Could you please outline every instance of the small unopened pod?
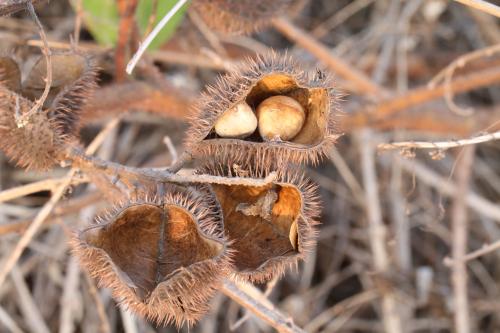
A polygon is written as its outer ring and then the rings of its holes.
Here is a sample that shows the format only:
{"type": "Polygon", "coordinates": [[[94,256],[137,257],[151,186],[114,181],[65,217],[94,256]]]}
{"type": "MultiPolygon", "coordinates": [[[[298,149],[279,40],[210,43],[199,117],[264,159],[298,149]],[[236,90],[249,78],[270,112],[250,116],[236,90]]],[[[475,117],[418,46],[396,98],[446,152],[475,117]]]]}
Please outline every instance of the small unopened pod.
{"type": "Polygon", "coordinates": [[[14,92],[0,85],[0,149],[13,161],[20,167],[30,170],[45,170],[49,169],[60,160],[64,158],[63,155],[67,140],[67,136],[63,134],[59,123],[46,112],[42,110],[33,113],[23,121],[23,125],[20,126],[20,119],[31,111],[35,104],[14,92]]]}
{"type": "Polygon", "coordinates": [[[234,275],[238,278],[254,282],[265,282],[282,275],[287,267],[296,265],[299,259],[304,259],[306,255],[315,246],[317,218],[321,211],[316,185],[307,180],[301,172],[292,167],[272,174],[267,168],[252,167],[246,167],[232,160],[229,164],[212,161],[198,169],[198,173],[227,177],[231,177],[231,183],[212,183],[211,185],[220,205],[224,218],[224,227],[226,235],[232,243],[232,247],[235,252],[233,258],[234,275]]]}
{"type": "MultiPolygon", "coordinates": [[[[88,54],[72,51],[70,52],[62,52],[56,53],[51,56],[52,73],[52,79],[48,97],[44,103],[44,107],[50,111],[53,118],[57,120],[65,134],[70,135],[74,135],[77,127],[82,107],[97,86],[97,77],[98,71],[96,59],[88,54]]],[[[38,59],[29,72],[27,77],[22,83],[22,94],[29,99],[34,101],[41,97],[44,91],[46,82],[47,72],[46,58],[42,56],[38,59]]]]}
{"type": "Polygon", "coordinates": [[[193,0],[191,5],[190,10],[198,14],[208,27],[219,32],[230,34],[247,34],[263,28],[270,25],[273,18],[285,14],[289,9],[294,0],[275,0],[271,1],[267,0],[193,0]]]}
{"type": "Polygon", "coordinates": [[[315,163],[329,152],[339,135],[335,125],[337,97],[330,77],[319,70],[313,73],[304,72],[299,64],[287,56],[280,56],[273,53],[261,57],[220,78],[215,86],[209,87],[198,102],[186,140],[187,147],[193,154],[203,156],[222,156],[239,159],[243,158],[254,159],[258,162],[269,160],[300,163],[309,162],[315,163]],[[225,135],[218,130],[219,122],[224,122],[226,127],[235,129],[242,128],[241,132],[225,135]],[[243,105],[247,112],[239,117],[227,117],[243,105]],[[251,128],[249,120],[254,114],[257,119],[257,129],[249,135],[251,128]],[[228,124],[227,118],[233,124],[228,124]]]}
{"type": "Polygon", "coordinates": [[[110,288],[116,301],[139,315],[161,324],[174,323],[179,327],[185,323],[191,325],[207,312],[210,300],[230,270],[230,253],[223,233],[222,220],[218,219],[217,205],[207,192],[199,191],[193,192],[171,186],[162,197],[141,200],[121,205],[105,217],[100,219],[93,225],[77,233],[72,240],[74,252],[79,258],[81,263],[99,283],[103,287],[110,288]]]}

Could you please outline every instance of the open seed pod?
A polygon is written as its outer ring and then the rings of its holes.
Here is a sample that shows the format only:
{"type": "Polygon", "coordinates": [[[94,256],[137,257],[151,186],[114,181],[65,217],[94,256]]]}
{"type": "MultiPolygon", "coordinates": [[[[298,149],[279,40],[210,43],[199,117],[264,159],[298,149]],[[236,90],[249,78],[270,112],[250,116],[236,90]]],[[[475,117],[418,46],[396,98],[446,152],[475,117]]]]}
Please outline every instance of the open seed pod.
{"type": "Polygon", "coordinates": [[[214,197],[206,196],[207,192],[187,190],[172,186],[167,189],[167,194],[162,197],[153,199],[149,198],[121,205],[105,217],[96,221],[94,225],[78,233],[72,241],[73,248],[81,263],[99,282],[101,286],[110,288],[115,299],[123,306],[160,324],[175,323],[178,327],[184,323],[192,324],[202,316],[208,309],[209,300],[230,270],[230,254],[223,233],[222,221],[219,217],[214,197]]]}
{"type": "MultiPolygon", "coordinates": [[[[96,60],[92,57],[81,53],[73,52],[55,53],[51,58],[52,68],[52,79],[49,95],[44,104],[46,108],[50,109],[54,119],[59,123],[64,134],[73,134],[78,122],[81,109],[85,101],[96,87],[97,73],[97,67],[96,60]]],[[[23,83],[23,95],[32,100],[38,99],[42,95],[45,88],[45,80],[47,76],[46,57],[40,57],[33,67],[23,83]]]]}
{"type": "Polygon", "coordinates": [[[312,75],[301,70],[299,65],[289,57],[273,53],[261,57],[220,78],[215,86],[209,87],[198,102],[186,140],[187,148],[196,155],[220,156],[255,159],[259,163],[274,160],[286,162],[317,162],[319,158],[328,152],[338,137],[335,126],[336,97],[331,79],[319,70],[312,75]],[[254,129],[250,128],[252,116],[257,118],[254,129]],[[218,130],[218,128],[233,128],[230,133],[218,130]]]}
{"type": "Polygon", "coordinates": [[[43,111],[36,112],[27,119],[27,123],[23,126],[17,126],[16,117],[20,117],[28,112],[33,106],[32,102],[5,88],[0,85],[0,148],[10,159],[15,161],[18,166],[31,170],[46,170],[53,166],[61,158],[67,138],[62,134],[56,121],[50,118],[47,112],[43,111]]]}
{"type": "Polygon", "coordinates": [[[234,270],[236,277],[255,282],[264,282],[284,273],[285,269],[296,264],[298,259],[302,259],[315,245],[316,233],[315,229],[316,219],[320,212],[319,199],[317,195],[317,187],[305,178],[303,174],[292,167],[277,172],[275,181],[259,186],[252,185],[252,180],[266,178],[269,174],[269,169],[257,167],[243,167],[236,163],[221,163],[212,161],[197,169],[198,173],[229,177],[242,177],[241,185],[227,184],[211,184],[221,207],[224,218],[224,228],[235,252],[233,259],[234,263],[234,270]]]}
{"type": "Polygon", "coordinates": [[[15,92],[19,92],[21,88],[21,75],[20,70],[17,64],[11,57],[5,56],[0,56],[0,85],[2,85],[8,89],[15,92]]]}
{"type": "Polygon", "coordinates": [[[263,0],[193,0],[190,10],[195,11],[211,29],[224,33],[235,34],[248,34],[271,24],[271,19],[279,15],[284,15],[294,0],[275,0],[271,1],[263,0]]]}

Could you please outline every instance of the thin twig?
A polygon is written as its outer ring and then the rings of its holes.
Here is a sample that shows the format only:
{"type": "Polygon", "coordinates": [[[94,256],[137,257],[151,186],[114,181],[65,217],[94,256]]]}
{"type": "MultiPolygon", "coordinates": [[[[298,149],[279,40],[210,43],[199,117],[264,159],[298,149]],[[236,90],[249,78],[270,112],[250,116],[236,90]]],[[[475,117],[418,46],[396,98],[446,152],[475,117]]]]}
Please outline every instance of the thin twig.
{"type": "Polygon", "coordinates": [[[31,332],[38,333],[49,333],[50,331],[42,315],[39,310],[39,308],[35,302],[31,293],[27,285],[22,272],[21,273],[20,269],[14,266],[11,271],[12,279],[14,285],[18,295],[17,297],[21,311],[29,327],[31,332]]]}
{"type": "Polygon", "coordinates": [[[260,179],[239,177],[225,177],[202,174],[188,174],[178,175],[169,170],[174,170],[183,165],[182,156],[172,167],[167,169],[136,168],[122,165],[118,163],[103,160],[97,157],[88,155],[75,148],[71,148],[67,153],[68,158],[72,160],[73,166],[81,169],[86,172],[101,172],[110,176],[120,176],[121,179],[136,180],[141,180],[155,182],[184,184],[195,183],[202,183],[228,185],[259,186],[264,186],[275,181],[277,176],[276,172],[272,172],[264,178],[260,179]]]}
{"type": "Polygon", "coordinates": [[[500,139],[500,131],[496,131],[498,132],[490,133],[467,139],[461,139],[457,140],[436,142],[414,141],[409,141],[389,143],[385,143],[379,144],[377,148],[380,150],[405,149],[413,148],[424,149],[446,149],[470,145],[482,143],[500,139]]]}
{"type": "MultiPolygon", "coordinates": [[[[346,121],[348,127],[356,126],[371,125],[379,121],[386,119],[410,108],[443,97],[446,92],[446,88],[445,84],[440,84],[431,89],[426,85],[413,89],[404,94],[386,99],[374,106],[368,107],[355,114],[346,121]]],[[[453,93],[463,93],[500,82],[500,68],[498,66],[476,71],[472,73],[455,77],[449,86],[453,93]]]]}
{"type": "Polygon", "coordinates": [[[295,325],[292,319],[279,312],[267,299],[262,293],[252,286],[241,283],[236,284],[226,280],[221,289],[224,294],[243,307],[253,312],[258,317],[281,333],[304,333],[304,331],[295,325]],[[252,289],[250,294],[248,289],[252,289]]]}
{"type": "Polygon", "coordinates": [[[59,326],[59,333],[71,333],[75,331],[73,315],[75,311],[75,306],[80,302],[78,292],[80,272],[79,264],[76,258],[72,255],[67,262],[66,275],[63,288],[63,293],[61,299],[61,308],[59,326]]]}
{"type": "Polygon", "coordinates": [[[170,20],[182,7],[188,0],[179,0],[176,4],[162,19],[155,27],[151,33],[147,37],[141,45],[132,58],[129,62],[126,68],[126,72],[130,75],[138,62],[151,43],[158,34],[163,28],[170,20]]]}
{"type": "Polygon", "coordinates": [[[489,2],[481,0],[454,0],[456,1],[463,4],[476,9],[500,18],[500,7],[489,2]]]}
{"type": "Polygon", "coordinates": [[[38,29],[40,37],[43,43],[42,52],[44,55],[46,63],[46,70],[45,87],[42,96],[38,99],[30,110],[18,118],[16,121],[18,127],[25,127],[32,115],[41,110],[45,101],[48,96],[52,83],[52,71],[51,52],[48,44],[47,37],[44,30],[42,25],[37,16],[32,3],[29,0],[26,5],[28,10],[38,29]]]}
{"type": "MultiPolygon", "coordinates": [[[[390,270],[390,263],[388,251],[386,247],[387,241],[387,231],[382,219],[382,215],[378,190],[375,161],[375,151],[373,143],[373,137],[369,129],[363,129],[360,134],[361,160],[362,171],[366,194],[366,210],[369,228],[370,240],[370,245],[373,253],[374,267],[379,274],[387,274],[390,270]]],[[[399,314],[395,296],[391,290],[381,290],[382,296],[382,314],[385,331],[389,333],[398,333],[402,332],[402,323],[399,314]]]]}
{"type": "MultiPolygon", "coordinates": [[[[422,163],[414,159],[410,160],[400,157],[400,161],[402,166],[408,173],[413,174],[422,182],[437,189],[442,194],[451,197],[455,195],[457,191],[457,186],[452,182],[429,168],[422,163]]],[[[469,191],[466,196],[466,202],[468,206],[479,214],[492,219],[497,222],[500,222],[500,207],[498,204],[491,202],[480,196],[476,193],[469,191]]]]}
{"type": "Polygon", "coordinates": [[[353,83],[356,88],[362,93],[375,95],[381,93],[385,90],[373,82],[363,73],[354,68],[335,55],[327,48],[306,32],[292,24],[290,21],[284,18],[278,18],[273,21],[273,26],[285,36],[310,52],[323,62],[338,75],[353,83]]]}
{"type": "Polygon", "coordinates": [[[99,318],[101,322],[100,325],[101,333],[110,333],[111,330],[105,307],[99,295],[96,287],[94,282],[90,276],[89,276],[87,271],[83,271],[90,295],[94,301],[99,318]]]}
{"type": "Polygon", "coordinates": [[[481,247],[481,248],[466,255],[460,258],[451,259],[450,257],[445,257],[443,261],[446,266],[452,266],[455,260],[459,260],[465,262],[473,260],[485,255],[496,251],[500,249],[500,240],[490,244],[486,244],[481,247]]]}
{"type": "Polygon", "coordinates": [[[467,229],[467,219],[466,196],[468,192],[472,166],[474,158],[475,146],[469,146],[464,148],[464,152],[458,166],[456,175],[457,181],[457,188],[452,209],[452,237],[453,241],[452,246],[453,260],[451,281],[453,286],[454,294],[454,310],[455,329],[457,333],[467,333],[471,332],[471,328],[467,290],[467,270],[466,263],[459,259],[465,256],[467,249],[468,232],[467,229]]]}
{"type": "MultiPolygon", "coordinates": [[[[56,179],[48,179],[8,189],[0,192],[0,203],[8,201],[24,196],[43,191],[52,191],[63,182],[66,178],[58,178],[56,179]]],[[[88,179],[80,177],[73,179],[71,185],[77,185],[82,184],[88,182],[88,179]]]]}
{"type": "Polygon", "coordinates": [[[494,54],[500,51],[500,45],[495,45],[478,50],[477,50],[462,56],[453,61],[453,62],[444,69],[439,72],[428,84],[428,88],[434,88],[439,81],[444,80],[445,92],[445,99],[448,106],[452,111],[460,115],[471,115],[474,111],[471,109],[463,109],[456,105],[453,101],[453,92],[451,88],[451,84],[454,73],[456,69],[465,67],[468,62],[484,57],[490,57],[494,54]]]}

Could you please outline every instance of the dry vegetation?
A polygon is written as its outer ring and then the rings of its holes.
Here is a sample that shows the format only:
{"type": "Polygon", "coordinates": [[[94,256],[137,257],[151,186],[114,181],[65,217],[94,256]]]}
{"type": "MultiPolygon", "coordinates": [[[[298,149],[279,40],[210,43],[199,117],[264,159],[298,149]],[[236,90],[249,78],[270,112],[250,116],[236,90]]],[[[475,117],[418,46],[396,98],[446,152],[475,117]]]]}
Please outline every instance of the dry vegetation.
{"type": "MultiPolygon", "coordinates": [[[[139,34],[132,13],[138,1],[117,0],[120,10],[119,39],[113,49],[96,44],[82,22],[82,11],[76,13],[66,0],[32,1],[41,24],[26,9],[0,18],[0,64],[5,78],[17,70],[9,62],[11,56],[20,66],[23,82],[10,81],[0,90],[0,108],[8,105],[16,109],[16,124],[22,124],[12,137],[0,136],[0,148],[29,169],[49,169],[48,171],[24,171],[0,152],[0,332],[500,332],[500,8],[482,1],[444,1],[444,0],[284,0],[273,3],[272,15],[262,5],[250,11],[239,8],[245,19],[231,21],[235,13],[217,7],[226,2],[217,0],[206,6],[196,0],[173,37],[159,51],[145,52],[131,76],[125,73],[127,63],[145,36],[139,34]],[[210,198],[214,191],[218,199],[208,208],[202,203],[193,208],[202,224],[200,234],[182,246],[213,260],[197,282],[219,291],[208,304],[208,294],[185,297],[196,305],[200,298],[210,306],[191,317],[178,319],[185,303],[177,298],[191,292],[182,279],[168,298],[143,308],[142,303],[129,307],[162,323],[164,314],[158,308],[171,307],[177,325],[202,317],[194,326],[162,326],[133,315],[117,306],[109,289],[98,287],[91,276],[112,275],[99,269],[85,270],[71,253],[69,242],[75,230],[85,229],[95,217],[110,209],[110,201],[128,202],[141,196],[130,189],[154,188],[158,179],[181,186],[186,183],[209,183],[196,190],[210,198]],[[208,91],[197,110],[204,117],[189,130],[187,119],[205,85],[214,84],[218,73],[233,72],[231,82],[245,88],[245,82],[261,78],[258,64],[246,65],[247,72],[234,70],[248,58],[269,53],[272,49],[299,60],[302,66],[323,69],[317,73],[318,81],[324,80],[323,73],[333,73],[335,83],[335,126],[328,125],[324,145],[304,155],[299,147],[280,147],[280,142],[257,148],[255,142],[223,144],[209,139],[213,122],[219,116],[213,109],[221,108],[221,100],[210,100],[211,95],[244,94],[236,89],[224,92],[229,85],[219,81],[219,86],[208,91]],[[230,218],[232,213],[249,208],[225,196],[229,188],[266,188],[263,198],[277,209],[288,209],[293,203],[305,201],[308,214],[273,251],[308,256],[279,280],[279,272],[294,261],[282,254],[278,264],[245,276],[247,266],[278,255],[261,249],[257,256],[244,252],[259,242],[246,239],[233,247],[247,256],[235,263],[232,276],[217,284],[231,254],[211,209],[222,205],[230,239],[253,232],[251,211],[243,221],[230,218]],[[279,161],[314,162],[320,153],[327,155],[317,165],[300,166],[317,185],[322,204],[320,213],[312,188],[293,174],[294,168],[267,174],[257,166],[242,170],[232,162],[247,158],[246,154],[255,154],[255,161],[267,163],[277,155],[279,161]],[[228,170],[210,164],[200,168],[183,149],[198,150],[204,155],[222,155],[228,170]],[[51,89],[46,89],[44,52],[52,51],[51,89]],[[301,193],[300,199],[288,199],[286,207],[277,208],[276,193],[301,193]],[[65,162],[51,169],[53,155],[61,156],[60,146],[73,145],[73,150],[63,153],[65,162]],[[41,136],[22,134],[30,125],[57,140],[38,140],[41,136]],[[319,222],[316,246],[307,221],[317,215],[319,222]],[[259,30],[248,36],[222,33],[216,30],[250,32],[258,25],[259,30]],[[45,113],[37,113],[41,103],[51,107],[50,122],[45,113]],[[23,123],[23,116],[33,113],[37,122],[23,123]],[[78,56],[66,59],[62,52],[70,50],[78,56]],[[74,133],[80,133],[81,146],[75,146],[74,133]],[[22,90],[21,98],[9,92],[22,90]],[[72,119],[76,109],[80,120],[72,119]]],[[[128,248],[154,242],[154,238],[135,238],[135,229],[123,238],[103,233],[105,242],[120,261],[127,262],[128,248]]],[[[192,194],[176,189],[178,195],[157,201],[158,198],[141,197],[148,204],[148,224],[169,205],[186,206],[182,195],[192,194]]],[[[30,1],[0,0],[0,15],[24,8],[30,1]]],[[[114,294],[126,299],[126,303],[136,301],[127,284],[135,281],[121,281],[124,286],[112,285],[114,294]]],[[[295,89],[314,101],[306,82],[295,89]]],[[[120,220],[136,219],[133,207],[121,215],[120,220]]],[[[104,258],[88,254],[84,268],[104,258]]],[[[135,272],[153,269],[136,261],[135,272]]],[[[11,125],[0,116],[0,133],[11,125]]],[[[84,237],[72,241],[85,249],[84,237]]],[[[300,70],[292,68],[291,75],[301,76],[300,70]]],[[[257,99],[261,90],[245,100],[257,99]]],[[[250,191],[245,198],[260,196],[250,191]]],[[[270,61],[277,68],[283,63],[270,61]]],[[[251,5],[260,1],[241,1],[251,5]]]]}

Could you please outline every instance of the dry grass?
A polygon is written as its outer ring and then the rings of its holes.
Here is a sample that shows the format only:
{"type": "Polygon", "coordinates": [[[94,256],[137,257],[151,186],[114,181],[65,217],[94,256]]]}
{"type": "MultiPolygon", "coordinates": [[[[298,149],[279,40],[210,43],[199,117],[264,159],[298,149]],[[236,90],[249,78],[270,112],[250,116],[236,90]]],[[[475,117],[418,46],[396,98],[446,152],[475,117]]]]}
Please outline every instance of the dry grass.
{"type": "MultiPolygon", "coordinates": [[[[222,36],[207,30],[195,15],[188,16],[174,38],[163,49],[144,56],[128,83],[124,73],[129,42],[124,37],[116,51],[98,45],[80,28],[81,22],[64,0],[51,0],[49,5],[36,8],[51,49],[70,49],[69,35],[77,31],[78,47],[94,54],[102,70],[100,87],[87,107],[82,110],[85,123],[81,134],[88,151],[102,158],[133,167],[166,167],[179,157],[174,169],[186,161],[182,153],[188,107],[206,84],[256,51],[272,48],[288,52],[313,67],[320,66],[334,72],[339,91],[343,94],[337,125],[344,135],[320,166],[305,170],[319,186],[323,204],[318,245],[305,261],[267,290],[229,281],[212,303],[210,313],[192,328],[182,327],[182,332],[229,332],[233,326],[237,332],[295,332],[499,332],[500,326],[500,150],[498,144],[500,125],[500,25],[495,17],[462,4],[485,6],[484,1],[313,0],[294,18],[285,17],[274,20],[271,27],[249,37],[222,36]]],[[[81,176],[77,170],[60,167],[45,173],[23,172],[0,155],[0,332],[176,332],[175,327],[159,327],[119,310],[107,289],[97,289],[92,279],[77,266],[66,245],[71,230],[87,225],[96,214],[107,208],[108,185],[92,175],[81,176]]],[[[38,29],[26,12],[0,18],[0,53],[12,54],[21,63],[30,65],[39,51],[38,29]]],[[[130,16],[122,17],[120,31],[129,32],[130,16]]],[[[487,6],[492,14],[498,13],[498,6],[487,6]]],[[[179,173],[192,177],[191,170],[183,169],[179,173]]]]}

